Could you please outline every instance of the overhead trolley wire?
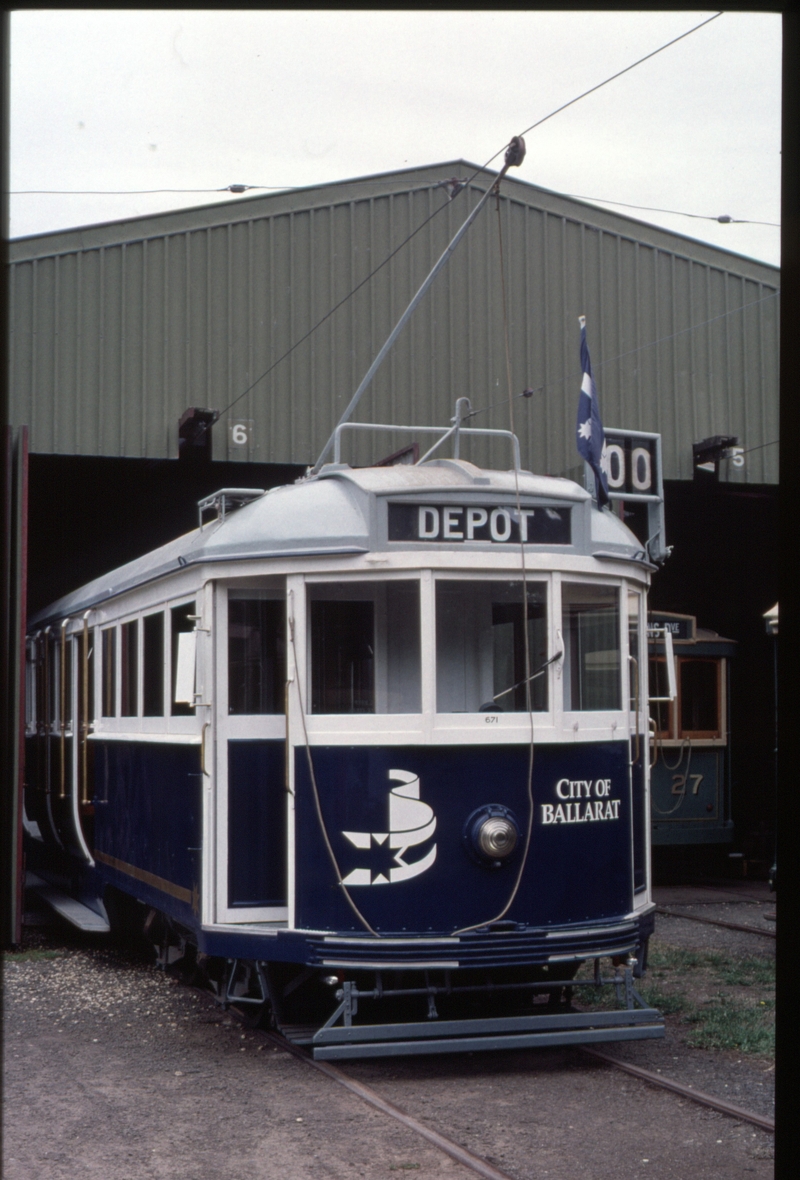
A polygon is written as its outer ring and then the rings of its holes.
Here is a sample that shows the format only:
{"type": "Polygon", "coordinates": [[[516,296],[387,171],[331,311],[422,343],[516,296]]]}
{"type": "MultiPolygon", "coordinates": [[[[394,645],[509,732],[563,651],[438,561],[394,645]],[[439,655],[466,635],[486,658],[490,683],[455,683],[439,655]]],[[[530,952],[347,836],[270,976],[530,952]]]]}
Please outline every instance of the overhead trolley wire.
{"type": "Polygon", "coordinates": [[[657,207],[644,206],[605,198],[590,197],[566,193],[562,195],[573,199],[598,202],[602,204],[609,204],[637,210],[651,211],[678,216],[713,221],[723,224],[742,224],[766,226],[776,228],[781,228],[781,224],[757,220],[734,218],[726,214],[716,216],[712,215],[704,215],[657,207]]]}
{"type": "MultiPolygon", "coordinates": [[[[223,187],[189,188],[167,188],[151,190],[9,190],[9,195],[149,195],[194,193],[198,194],[227,193],[241,194],[251,191],[293,192],[301,191],[305,188],[317,188],[321,185],[255,185],[234,183],[223,187]]],[[[368,181],[372,184],[397,184],[396,179],[366,176],[357,179],[368,181]]],[[[441,187],[450,181],[432,181],[419,184],[419,188],[424,189],[441,187]]],[[[322,183],[322,186],[330,186],[347,182],[333,180],[322,183]]]]}
{"type": "Polygon", "coordinates": [[[520,134],[524,136],[557,114],[611,82],[690,35],[722,15],[720,11],[692,28],[669,41],[608,78],[592,87],[581,94],[565,103],[537,121],[520,134]]]}
{"type": "MultiPolygon", "coordinates": [[[[221,188],[195,189],[119,190],[10,190],[9,195],[74,195],[78,196],[99,195],[147,195],[170,194],[218,194],[230,192],[238,194],[254,191],[293,193],[308,187],[324,187],[342,182],[332,181],[313,186],[286,186],[232,185],[221,188]]],[[[780,228],[782,224],[746,218],[737,218],[726,214],[718,215],[699,214],[678,210],[647,206],[611,199],[568,193],[556,194],[575,200],[594,202],[604,205],[612,205],[630,209],[656,212],[676,216],[713,221],[721,224],[752,225],[780,228]]],[[[447,179],[416,184],[411,191],[420,192],[451,186],[455,189],[453,196],[470,181],[456,178],[447,179]]],[[[397,178],[387,179],[366,177],[357,179],[368,180],[370,184],[384,184],[397,185],[397,178]]]]}
{"type": "Polygon", "coordinates": [[[313,326],[291,346],[224,409],[220,413],[220,418],[231,409],[283,361],[288,358],[291,354],[364,286],[427,225],[448,205],[444,204],[438,208],[426,218],[372,271],[335,305],[313,326]]]}
{"type": "MultiPolygon", "coordinates": [[[[220,412],[219,419],[226,414],[281,363],[289,356],[341,307],[363,287],[426,226],[450,204],[449,200],[433,212],[410,234],[372,271],[345,296],[244,390],[220,412]]],[[[683,33],[557,108],[528,127],[518,138],[522,137],[557,114],[638,66],[721,16],[723,12],[719,12],[683,33]]],[[[495,159],[512,145],[511,139],[491,156],[482,167],[477,167],[466,181],[452,192],[450,201],[454,199],[475,180],[477,176],[492,164],[495,159]]],[[[208,427],[202,427],[203,432],[208,427]]]]}

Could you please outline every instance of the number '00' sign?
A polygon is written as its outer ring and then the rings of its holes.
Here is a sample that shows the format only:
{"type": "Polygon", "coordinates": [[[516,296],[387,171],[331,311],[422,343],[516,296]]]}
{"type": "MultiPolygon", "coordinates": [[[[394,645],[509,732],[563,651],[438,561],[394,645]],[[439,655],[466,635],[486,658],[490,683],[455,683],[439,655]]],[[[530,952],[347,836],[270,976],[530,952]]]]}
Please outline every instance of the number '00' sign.
{"type": "Polygon", "coordinates": [[[654,465],[652,452],[649,447],[642,445],[627,447],[618,442],[608,441],[605,448],[606,470],[609,489],[615,491],[626,491],[630,493],[651,493],[654,489],[654,465]]]}

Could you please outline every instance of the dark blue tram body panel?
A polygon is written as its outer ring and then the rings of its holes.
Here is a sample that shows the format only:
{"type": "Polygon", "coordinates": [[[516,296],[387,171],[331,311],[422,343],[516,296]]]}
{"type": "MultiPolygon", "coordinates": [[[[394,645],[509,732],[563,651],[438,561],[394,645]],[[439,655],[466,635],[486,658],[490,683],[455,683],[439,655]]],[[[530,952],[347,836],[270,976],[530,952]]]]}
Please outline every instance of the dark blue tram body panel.
{"type": "Polygon", "coordinates": [[[287,794],[285,786],[285,741],[279,740],[230,739],[228,743],[228,903],[231,908],[285,906],[287,902],[287,794]]]}
{"type": "MultiPolygon", "coordinates": [[[[529,811],[527,788],[529,749],[524,745],[404,747],[313,747],[312,755],[322,814],[343,878],[357,868],[368,869],[373,878],[388,878],[396,860],[388,840],[378,841],[389,829],[390,770],[399,769],[419,776],[419,799],[433,810],[437,826],[428,840],[403,854],[404,864],[417,864],[436,847],[432,865],[409,880],[349,887],[353,899],[376,931],[406,933],[448,933],[465,926],[491,921],[506,905],[518,871],[529,811]],[[463,831],[469,815],[485,804],[500,804],[512,810],[522,834],[514,854],[500,869],[474,862],[464,844],[463,831]],[[357,848],[343,835],[348,831],[375,833],[368,849],[357,848]]],[[[531,926],[552,926],[605,920],[630,913],[633,903],[631,852],[632,818],[627,741],[595,744],[537,745],[534,752],[533,785],[534,816],[530,853],[517,896],[506,918],[531,926]],[[555,787],[562,779],[561,795],[569,794],[569,783],[592,784],[590,798],[561,799],[555,787]],[[596,795],[597,782],[610,783],[608,795],[596,795]]],[[[297,862],[296,925],[315,930],[363,931],[337,885],[316,812],[305,750],[296,751],[295,845],[297,862]]]]}
{"type": "MultiPolygon", "coordinates": [[[[517,877],[529,812],[527,784],[529,747],[515,745],[376,747],[361,746],[311,747],[323,821],[343,878],[362,868],[376,884],[347,886],[364,917],[380,934],[447,937],[462,928],[491,922],[505,907],[517,877]],[[469,815],[487,804],[501,804],[514,814],[522,834],[514,855],[498,869],[476,861],[463,836],[469,815]],[[397,769],[419,778],[419,802],[430,808],[437,823],[427,840],[404,848],[389,845],[389,795],[398,783],[388,776],[397,769]],[[430,866],[406,880],[388,881],[398,863],[412,868],[425,859],[430,866]],[[368,848],[356,848],[345,832],[370,834],[368,848]]],[[[321,832],[305,749],[295,749],[295,932],[277,928],[265,934],[200,926],[203,773],[198,745],[97,740],[95,747],[95,869],[89,873],[99,896],[109,884],[159,909],[196,934],[199,949],[211,954],[322,965],[330,954],[325,935],[364,935],[373,960],[376,952],[398,963],[409,956],[394,946],[389,953],[364,931],[343,896],[321,832]]],[[[582,928],[623,921],[632,911],[636,889],[644,885],[645,815],[641,774],[630,776],[627,741],[535,746],[533,770],[533,820],[530,851],[516,898],[505,918],[518,927],[493,934],[490,954],[480,934],[462,936],[462,965],[543,964],[555,952],[582,954],[582,928]],[[574,927],[574,940],[563,937],[566,927],[574,927]],[[557,946],[547,931],[560,930],[557,946]]],[[[229,778],[228,894],[231,905],[283,905],[287,891],[285,749],[283,741],[230,741],[229,778]]]]}
{"type": "Polygon", "coordinates": [[[198,924],[202,846],[202,774],[199,745],[116,741],[95,742],[95,797],[94,854],[97,878],[151,904],[187,927],[198,924]]]}

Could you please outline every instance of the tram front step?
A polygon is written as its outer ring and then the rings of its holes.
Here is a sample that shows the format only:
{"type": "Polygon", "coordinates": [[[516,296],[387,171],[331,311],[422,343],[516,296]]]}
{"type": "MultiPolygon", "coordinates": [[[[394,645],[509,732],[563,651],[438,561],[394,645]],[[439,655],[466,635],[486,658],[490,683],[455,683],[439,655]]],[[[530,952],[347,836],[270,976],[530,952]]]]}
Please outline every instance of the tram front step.
{"type": "Polygon", "coordinates": [[[663,1038],[664,1024],[662,1014],[651,1007],[592,1013],[571,1011],[528,1016],[458,1020],[442,1020],[376,1025],[359,1025],[316,1028],[305,1025],[282,1026],[281,1031],[292,1043],[311,1047],[314,1058],[323,1060],[474,1051],[607,1042],[625,1040],[663,1038]]]}
{"type": "Polygon", "coordinates": [[[26,888],[77,929],[91,933],[109,933],[110,929],[108,921],[85,905],[51,885],[29,871],[26,875],[26,888]]]}

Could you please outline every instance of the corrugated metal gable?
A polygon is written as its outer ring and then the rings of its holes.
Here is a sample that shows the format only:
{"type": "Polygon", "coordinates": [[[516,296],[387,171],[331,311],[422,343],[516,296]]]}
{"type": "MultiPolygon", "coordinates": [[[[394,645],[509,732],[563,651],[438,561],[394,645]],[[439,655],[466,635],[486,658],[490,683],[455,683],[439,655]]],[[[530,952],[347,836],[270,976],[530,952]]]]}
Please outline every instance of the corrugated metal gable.
{"type": "MultiPolygon", "coordinates": [[[[214,458],[301,463],[314,461],[356,386],[422,280],[485,188],[488,175],[479,170],[469,191],[450,203],[440,181],[477,170],[460,160],[439,166],[32,238],[11,243],[11,418],[31,426],[31,449],[38,452],[163,458],[177,455],[177,419],[192,404],[231,410],[214,429],[214,458]],[[254,422],[253,444],[247,451],[228,446],[227,425],[234,418],[254,422]],[[348,300],[348,295],[416,229],[414,237],[348,300]],[[341,303],[316,332],[310,329],[341,303]]],[[[544,474],[575,470],[574,419],[580,375],[577,315],[584,314],[605,424],[662,432],[666,478],[691,478],[691,443],[710,434],[737,434],[749,453],[739,480],[773,483],[777,476],[778,358],[777,269],[508,178],[499,205],[489,203],[395,346],[358,409],[358,419],[439,425],[450,420],[456,398],[465,394],[482,414],[475,424],[506,427],[508,414],[498,230],[502,225],[513,393],[532,386],[533,397],[513,402],[525,465],[544,474]]],[[[352,462],[368,462],[408,441],[395,435],[347,443],[352,462]]],[[[508,464],[502,446],[480,442],[469,455],[483,467],[508,464]]]]}

